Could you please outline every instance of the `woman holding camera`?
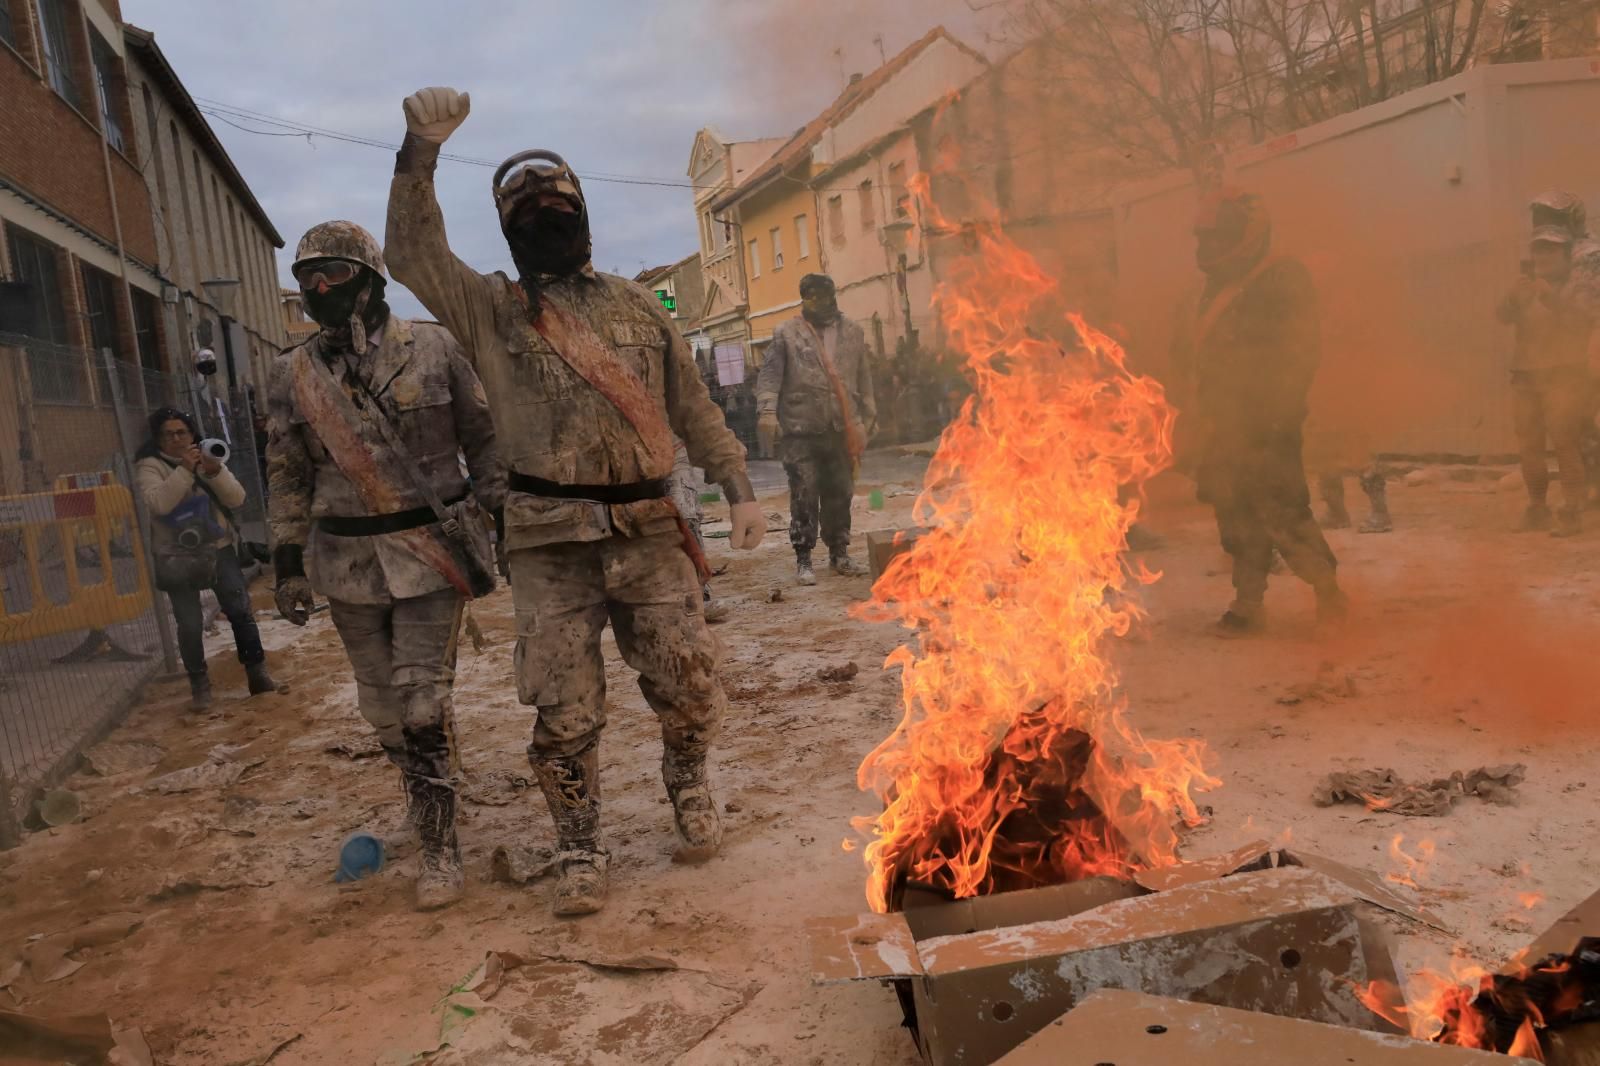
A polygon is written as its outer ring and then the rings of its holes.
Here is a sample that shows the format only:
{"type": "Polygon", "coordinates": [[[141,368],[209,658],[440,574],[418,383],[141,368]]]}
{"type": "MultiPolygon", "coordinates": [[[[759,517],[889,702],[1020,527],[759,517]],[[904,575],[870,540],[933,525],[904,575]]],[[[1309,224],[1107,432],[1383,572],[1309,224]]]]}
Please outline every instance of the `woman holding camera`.
{"type": "Polygon", "coordinates": [[[236,529],[231,511],[246,501],[245,489],[220,460],[202,451],[195,424],[187,412],[165,407],[149,416],[150,440],[138,451],[135,471],[138,490],[150,514],[157,586],[167,593],[175,617],[180,655],[190,680],[192,709],[208,708],[211,694],[202,636],[201,589],[212,588],[233,631],[239,661],[245,667],[250,695],[273,691],[277,688],[266,669],[265,657],[236,548],[236,529]]]}

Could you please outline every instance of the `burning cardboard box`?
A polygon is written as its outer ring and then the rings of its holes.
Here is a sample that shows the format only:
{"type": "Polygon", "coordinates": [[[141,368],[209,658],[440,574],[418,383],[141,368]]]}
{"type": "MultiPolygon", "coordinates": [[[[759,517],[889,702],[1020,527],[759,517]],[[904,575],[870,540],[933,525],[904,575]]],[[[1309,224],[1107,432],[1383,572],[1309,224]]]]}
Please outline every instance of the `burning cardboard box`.
{"type": "Polygon", "coordinates": [[[871,580],[875,583],[894,558],[909,550],[919,537],[925,533],[926,529],[912,528],[904,530],[873,531],[866,533],[867,554],[871,580]]]}
{"type": "Polygon", "coordinates": [[[1368,981],[1395,981],[1394,964],[1380,936],[1358,911],[1361,901],[1400,911],[1406,902],[1365,874],[1316,859],[1254,846],[1228,855],[1153,871],[1131,882],[1102,878],[931,905],[910,892],[904,911],[811,922],[814,980],[821,984],[874,979],[894,983],[921,1056],[932,1066],[991,1064],[1099,988],[1125,988],[1193,1001],[1371,1030],[1395,1031],[1361,1003],[1355,992],[1368,981]]]}
{"type": "Polygon", "coordinates": [[[1282,1066],[1350,1066],[1514,1066],[1532,1061],[1399,1037],[1246,1011],[1156,997],[1124,990],[1104,990],[1087,997],[1081,1004],[999,1060],[1001,1066],[1282,1066]]]}

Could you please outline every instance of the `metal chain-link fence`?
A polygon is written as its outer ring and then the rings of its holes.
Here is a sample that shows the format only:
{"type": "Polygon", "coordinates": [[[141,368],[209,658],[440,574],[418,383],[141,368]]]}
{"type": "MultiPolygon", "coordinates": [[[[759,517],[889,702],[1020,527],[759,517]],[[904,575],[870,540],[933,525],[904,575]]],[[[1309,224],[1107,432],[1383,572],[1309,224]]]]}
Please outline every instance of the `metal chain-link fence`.
{"type": "Polygon", "coordinates": [[[168,603],[155,586],[148,548],[148,520],[134,484],[135,453],[148,437],[148,415],[165,406],[194,415],[204,434],[230,440],[230,468],[246,487],[248,500],[238,517],[245,542],[265,542],[264,491],[249,393],[222,400],[200,379],[151,371],[101,354],[0,332],[0,676],[0,847],[15,845],[23,828],[38,824],[41,799],[79,764],[80,756],[120,721],[150,678],[177,670],[168,603]]]}

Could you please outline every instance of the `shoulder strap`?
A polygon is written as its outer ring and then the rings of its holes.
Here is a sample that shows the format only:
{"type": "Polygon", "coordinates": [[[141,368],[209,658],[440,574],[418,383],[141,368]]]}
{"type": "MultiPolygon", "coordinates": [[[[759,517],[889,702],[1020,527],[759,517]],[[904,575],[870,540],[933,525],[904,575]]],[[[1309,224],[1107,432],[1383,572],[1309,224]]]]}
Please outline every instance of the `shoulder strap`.
{"type": "MultiPolygon", "coordinates": [[[[660,477],[669,475],[674,462],[673,434],[666,420],[658,413],[656,404],[637,375],[612,353],[609,347],[584,320],[560,307],[547,296],[540,303],[537,315],[530,314],[531,325],[551,346],[559,358],[617,409],[639,435],[657,469],[650,476],[660,477]]],[[[527,297],[519,285],[514,290],[526,305],[527,297]]]]}
{"type": "Polygon", "coordinates": [[[458,540],[466,534],[428,480],[404,443],[398,431],[389,420],[378,399],[367,384],[356,375],[351,376],[368,400],[373,423],[396,458],[407,472],[414,485],[436,517],[446,535],[458,540]]]}
{"type": "Polygon", "coordinates": [[[1196,347],[1202,344],[1225,312],[1243,293],[1249,286],[1270,268],[1283,261],[1284,256],[1265,258],[1244,276],[1224,287],[1213,300],[1198,316],[1195,331],[1196,347]]]}
{"type": "MultiPolygon", "coordinates": [[[[859,461],[865,450],[865,441],[860,431],[846,387],[819,331],[808,321],[802,318],[802,323],[813,339],[823,368],[829,379],[831,388],[840,407],[845,424],[844,428],[847,449],[852,460],[859,461]]],[[[836,339],[843,340],[844,322],[841,316],[834,325],[836,339]]]]}
{"type": "MultiPolygon", "coordinates": [[[[218,509],[228,523],[229,530],[236,539],[240,536],[240,532],[237,521],[231,509],[223,503],[209,484],[197,471],[193,473],[193,483],[204,492],[218,509]]],[[[175,468],[179,464],[170,464],[175,468]]],[[[162,462],[169,462],[163,458],[162,462]]]]}

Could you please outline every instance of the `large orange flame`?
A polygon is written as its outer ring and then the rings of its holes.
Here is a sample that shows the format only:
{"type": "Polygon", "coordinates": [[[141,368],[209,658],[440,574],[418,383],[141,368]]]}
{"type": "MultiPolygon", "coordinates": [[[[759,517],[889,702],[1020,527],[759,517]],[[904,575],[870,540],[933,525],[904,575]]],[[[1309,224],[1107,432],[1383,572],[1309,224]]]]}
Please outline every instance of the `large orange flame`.
{"type": "MultiPolygon", "coordinates": [[[[865,849],[871,906],[887,910],[907,879],[965,897],[1011,887],[1130,872],[1176,859],[1179,824],[1201,821],[1190,792],[1219,784],[1204,771],[1200,740],[1149,741],[1127,723],[1116,671],[1106,656],[1106,637],[1125,635],[1142,614],[1126,590],[1157,576],[1125,564],[1126,535],[1139,510],[1134,488],[1170,463],[1174,413],[1157,381],[1128,372],[1120,346],[1062,306],[1055,282],[992,222],[962,228],[967,254],[955,263],[933,298],[952,348],[962,355],[976,392],[941,438],[913,517],[929,530],[879,578],[860,617],[901,623],[919,635],[887,659],[902,671],[903,718],[859,768],[858,783],[883,799],[883,813],[855,823],[874,838],[865,849]]],[[[952,235],[958,232],[936,217],[930,229],[952,235]]],[[[931,213],[923,183],[918,207],[931,213]]]]}

